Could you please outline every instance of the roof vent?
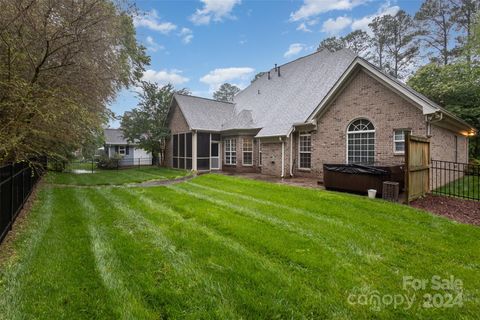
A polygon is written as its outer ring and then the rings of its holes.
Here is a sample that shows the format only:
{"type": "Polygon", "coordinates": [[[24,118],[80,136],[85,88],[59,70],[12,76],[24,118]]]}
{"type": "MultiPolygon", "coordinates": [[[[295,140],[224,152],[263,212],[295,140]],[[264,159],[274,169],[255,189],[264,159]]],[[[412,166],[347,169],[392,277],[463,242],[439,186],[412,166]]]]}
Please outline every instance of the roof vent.
{"type": "Polygon", "coordinates": [[[260,94],[260,90],[258,90],[258,94],[260,94]]]}
{"type": "Polygon", "coordinates": [[[268,80],[272,79],[271,78],[270,71],[268,71],[268,80]]]}
{"type": "Polygon", "coordinates": [[[280,66],[277,68],[278,72],[278,77],[282,76],[281,75],[280,70],[280,66]]]}
{"type": "Polygon", "coordinates": [[[275,62],[275,72],[277,72],[277,64],[275,62]]]}

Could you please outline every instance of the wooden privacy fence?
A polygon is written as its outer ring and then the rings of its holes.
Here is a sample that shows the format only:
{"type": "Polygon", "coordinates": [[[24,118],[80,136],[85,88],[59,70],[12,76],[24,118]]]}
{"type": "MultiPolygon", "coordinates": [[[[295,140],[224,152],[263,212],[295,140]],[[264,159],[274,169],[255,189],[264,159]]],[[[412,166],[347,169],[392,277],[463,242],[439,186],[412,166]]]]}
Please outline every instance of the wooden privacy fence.
{"type": "Polygon", "coordinates": [[[407,203],[418,198],[423,196],[429,192],[430,174],[430,142],[428,138],[413,136],[407,133],[406,132],[405,141],[405,175],[406,197],[407,203]]]}

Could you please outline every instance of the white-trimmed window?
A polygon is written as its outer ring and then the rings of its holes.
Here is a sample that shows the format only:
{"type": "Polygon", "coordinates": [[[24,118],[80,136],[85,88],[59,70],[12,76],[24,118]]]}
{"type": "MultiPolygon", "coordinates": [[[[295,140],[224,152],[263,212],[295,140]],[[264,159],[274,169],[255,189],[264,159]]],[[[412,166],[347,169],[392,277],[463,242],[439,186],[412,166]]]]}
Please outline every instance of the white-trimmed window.
{"type": "Polygon", "coordinates": [[[300,134],[299,137],[299,169],[310,169],[311,167],[311,134],[300,134]]]}
{"type": "Polygon", "coordinates": [[[119,156],[120,155],[125,155],[126,153],[126,146],[120,145],[118,149],[119,156]]]}
{"type": "Polygon", "coordinates": [[[375,129],[372,123],[366,119],[357,119],[350,124],[347,129],[347,162],[350,164],[373,164],[375,157],[375,129]]]}
{"type": "Polygon", "coordinates": [[[410,130],[404,129],[395,129],[394,132],[394,153],[397,154],[404,154],[405,152],[405,133],[410,132],[410,130]]]}
{"type": "Polygon", "coordinates": [[[235,165],[236,163],[236,139],[225,139],[224,142],[224,150],[225,155],[224,158],[225,164],[230,165],[235,165]]]}
{"type": "Polygon", "coordinates": [[[242,164],[245,166],[249,166],[253,165],[253,139],[250,137],[244,137],[242,140],[242,154],[243,152],[242,164]]]}
{"type": "Polygon", "coordinates": [[[259,166],[262,166],[262,147],[261,142],[262,141],[258,140],[258,149],[259,153],[258,156],[259,166]]]}

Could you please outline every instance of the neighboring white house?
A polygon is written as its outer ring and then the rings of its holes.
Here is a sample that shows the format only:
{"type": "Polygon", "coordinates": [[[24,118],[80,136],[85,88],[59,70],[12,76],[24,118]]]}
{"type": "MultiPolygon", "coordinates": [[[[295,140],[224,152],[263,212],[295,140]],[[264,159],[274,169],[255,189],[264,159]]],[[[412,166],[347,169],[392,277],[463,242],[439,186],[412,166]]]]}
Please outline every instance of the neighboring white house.
{"type": "Polygon", "coordinates": [[[152,157],[151,153],[143,149],[137,147],[135,143],[128,142],[126,138],[123,135],[123,131],[120,129],[113,129],[109,128],[104,130],[105,141],[104,148],[106,155],[111,158],[116,154],[120,155],[123,158],[120,161],[120,166],[148,165],[152,165],[152,157]]]}

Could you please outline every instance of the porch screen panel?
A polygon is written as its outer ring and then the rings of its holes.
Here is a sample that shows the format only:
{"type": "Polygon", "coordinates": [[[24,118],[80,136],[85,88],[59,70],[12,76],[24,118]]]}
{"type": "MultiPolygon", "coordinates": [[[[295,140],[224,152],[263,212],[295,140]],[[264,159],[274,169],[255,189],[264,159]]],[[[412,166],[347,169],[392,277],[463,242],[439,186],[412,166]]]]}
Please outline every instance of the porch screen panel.
{"type": "Polygon", "coordinates": [[[174,168],[178,168],[178,134],[174,134],[173,137],[172,149],[173,159],[173,166],[174,168]]]}
{"type": "Polygon", "coordinates": [[[179,137],[179,168],[184,169],[185,167],[185,134],[180,134],[179,137]]]}
{"type": "Polygon", "coordinates": [[[192,133],[187,133],[185,136],[186,142],[185,140],[186,145],[185,168],[191,170],[192,168],[192,133]]]}
{"type": "Polygon", "coordinates": [[[200,170],[209,170],[210,168],[210,133],[199,132],[198,134],[197,132],[197,169],[200,170]]]}

